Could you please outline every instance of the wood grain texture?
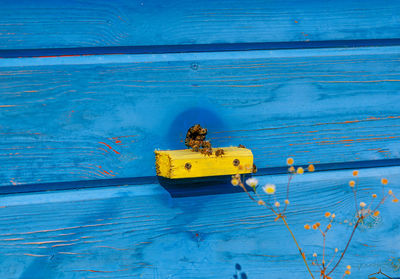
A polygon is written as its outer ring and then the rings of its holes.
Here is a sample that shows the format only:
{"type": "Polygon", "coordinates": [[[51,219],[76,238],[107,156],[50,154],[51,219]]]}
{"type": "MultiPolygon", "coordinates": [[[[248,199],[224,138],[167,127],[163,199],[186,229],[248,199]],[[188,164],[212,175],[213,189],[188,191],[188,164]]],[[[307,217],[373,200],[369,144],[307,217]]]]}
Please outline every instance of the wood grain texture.
{"type": "MultiPolygon", "coordinates": [[[[0,273],[2,278],[199,278],[231,278],[235,272],[235,264],[239,263],[249,279],[266,278],[307,278],[306,270],[296,248],[284,226],[267,211],[251,202],[244,193],[172,199],[162,187],[156,184],[103,189],[82,190],[35,194],[0,196],[0,241],[2,266],[0,273]]],[[[334,248],[343,249],[351,228],[348,223],[353,221],[354,215],[353,195],[347,183],[352,178],[350,170],[326,173],[316,173],[295,177],[290,197],[291,202],[287,218],[308,258],[312,258],[313,251],[321,255],[322,241],[318,232],[304,230],[303,224],[319,221],[324,224],[324,213],[329,210],[337,216],[327,239],[327,254],[331,255],[334,248]]],[[[399,205],[388,201],[381,209],[381,218],[367,220],[356,233],[342,264],[332,278],[340,278],[347,264],[352,265],[352,278],[364,278],[380,269],[394,278],[399,278],[400,246],[398,228],[400,220],[399,205]]],[[[360,174],[358,198],[370,204],[372,193],[381,194],[380,177],[386,177],[389,181],[387,188],[400,193],[400,167],[363,170],[360,174]]],[[[260,176],[260,183],[271,182],[277,184],[277,200],[285,199],[286,176],[260,176]]]]}
{"type": "Polygon", "coordinates": [[[297,164],[342,162],[391,158],[399,158],[400,91],[400,48],[394,47],[357,50],[310,50],[272,51],[243,54],[224,54],[139,56],[139,62],[132,62],[136,57],[127,55],[106,57],[72,58],[68,66],[68,58],[33,58],[19,59],[19,67],[5,66],[0,68],[0,185],[6,185],[154,175],[154,149],[181,149],[187,129],[197,122],[209,129],[209,138],[216,147],[243,144],[253,151],[255,162],[259,168],[283,166],[287,156],[293,156],[297,164]],[[74,65],[82,61],[88,64],[74,65]],[[41,66],[28,66],[36,63],[41,66]]]}
{"type": "Polygon", "coordinates": [[[384,39],[400,37],[400,5],[398,1],[381,0],[357,1],[334,0],[324,1],[302,1],[296,0],[268,1],[262,0],[240,1],[230,0],[218,1],[204,0],[195,2],[191,0],[157,1],[129,1],[125,0],[105,1],[64,1],[60,0],[20,1],[3,0],[0,12],[0,49],[22,49],[76,47],[93,47],[147,45],[201,44],[255,42],[315,41],[324,40],[384,39]]]}

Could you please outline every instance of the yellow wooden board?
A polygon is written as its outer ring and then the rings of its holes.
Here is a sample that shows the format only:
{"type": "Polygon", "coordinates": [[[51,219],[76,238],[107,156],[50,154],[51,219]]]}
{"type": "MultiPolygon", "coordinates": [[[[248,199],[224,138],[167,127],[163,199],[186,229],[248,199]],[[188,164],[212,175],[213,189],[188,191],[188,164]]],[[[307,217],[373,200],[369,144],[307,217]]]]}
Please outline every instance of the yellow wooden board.
{"type": "Polygon", "coordinates": [[[253,168],[253,155],[250,149],[235,147],[226,147],[222,148],[213,148],[213,155],[204,155],[199,152],[195,152],[190,149],[178,150],[155,151],[156,159],[156,169],[157,175],[171,179],[184,178],[204,177],[211,176],[227,175],[251,173],[253,168]],[[219,149],[224,149],[224,155],[220,156],[215,156],[215,151],[219,149]]]}

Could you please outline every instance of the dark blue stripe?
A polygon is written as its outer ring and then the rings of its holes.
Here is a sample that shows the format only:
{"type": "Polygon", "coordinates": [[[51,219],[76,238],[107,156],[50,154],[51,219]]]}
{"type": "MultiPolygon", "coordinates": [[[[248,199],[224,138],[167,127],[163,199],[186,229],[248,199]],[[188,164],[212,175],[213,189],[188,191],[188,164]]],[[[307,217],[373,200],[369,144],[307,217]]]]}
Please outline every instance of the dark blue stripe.
{"type": "MultiPolygon", "coordinates": [[[[180,179],[176,180],[160,179],[155,176],[150,176],[146,177],[138,177],[92,180],[47,183],[27,184],[15,186],[0,186],[0,194],[13,194],[47,191],[91,188],[136,185],[155,184],[159,183],[174,197],[182,197],[203,195],[222,194],[237,192],[241,190],[231,186],[229,177],[225,176],[190,179],[180,179]]],[[[329,171],[351,169],[374,168],[383,167],[400,166],[400,159],[385,159],[381,160],[376,160],[336,163],[319,164],[315,165],[316,171],[329,171]]],[[[283,174],[287,173],[287,166],[282,167],[266,168],[259,169],[255,176],[272,175],[283,174]]]]}
{"type": "Polygon", "coordinates": [[[69,56],[92,55],[127,54],[153,54],[176,53],[207,52],[241,51],[262,50],[297,49],[328,48],[341,48],[364,47],[393,46],[400,45],[400,39],[376,39],[354,40],[309,41],[281,42],[240,43],[205,44],[185,45],[160,45],[138,46],[99,47],[67,48],[26,49],[0,50],[0,58],[13,58],[34,57],[69,56]]]}
{"type": "MultiPolygon", "coordinates": [[[[320,172],[323,171],[337,171],[341,170],[352,169],[356,170],[357,169],[370,168],[385,167],[400,166],[400,159],[382,159],[380,160],[368,160],[364,161],[344,162],[336,163],[316,164],[315,167],[316,171],[320,172]]],[[[285,166],[286,167],[281,167],[267,168],[259,169],[256,175],[259,176],[263,175],[267,175],[282,174],[287,173],[289,167],[285,166]]],[[[306,164],[301,167],[306,168],[307,166],[306,164]]]]}

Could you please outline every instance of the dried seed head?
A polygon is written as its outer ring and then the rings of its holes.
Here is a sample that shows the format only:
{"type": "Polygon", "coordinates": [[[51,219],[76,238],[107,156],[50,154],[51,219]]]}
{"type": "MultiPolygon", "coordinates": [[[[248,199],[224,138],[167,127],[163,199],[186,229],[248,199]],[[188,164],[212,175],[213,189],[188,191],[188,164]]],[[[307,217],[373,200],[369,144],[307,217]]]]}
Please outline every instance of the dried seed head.
{"type": "Polygon", "coordinates": [[[284,201],[286,205],[289,205],[290,203],[290,201],[286,199],[285,201],[284,201]]]}
{"type": "Polygon", "coordinates": [[[353,176],[358,176],[359,172],[356,170],[355,170],[352,172],[353,176]]]}
{"type": "Polygon", "coordinates": [[[239,180],[235,178],[234,177],[231,181],[231,184],[234,186],[238,186],[239,184],[239,180]]]}
{"type": "Polygon", "coordinates": [[[386,185],[388,184],[388,180],[386,178],[382,178],[381,180],[381,184],[386,185]]]}
{"type": "Polygon", "coordinates": [[[336,254],[338,252],[338,248],[336,248],[334,250],[336,254]]]}
{"type": "Polygon", "coordinates": [[[280,204],[277,200],[274,204],[276,208],[277,206],[277,208],[280,207],[280,204]]]}
{"type": "Polygon", "coordinates": [[[318,227],[316,224],[313,224],[312,227],[315,231],[318,227]]]}
{"type": "Polygon", "coordinates": [[[397,203],[400,201],[396,198],[395,197],[392,201],[392,202],[397,203]]]}
{"type": "Polygon", "coordinates": [[[313,164],[310,164],[308,167],[308,171],[310,172],[314,172],[315,170],[315,168],[313,164]]]}
{"type": "Polygon", "coordinates": [[[372,197],[375,198],[378,196],[376,194],[372,194],[372,197]]]}
{"type": "Polygon", "coordinates": [[[258,203],[258,205],[265,205],[265,202],[262,200],[260,200],[256,203],[258,203]]]}
{"type": "Polygon", "coordinates": [[[308,230],[310,229],[310,225],[309,224],[305,224],[304,227],[307,231],[308,230]]]}
{"type": "Polygon", "coordinates": [[[304,173],[304,169],[302,167],[298,167],[296,172],[298,173],[296,174],[303,174],[304,173]]]}
{"type": "Polygon", "coordinates": [[[330,212],[326,212],[325,215],[326,218],[328,218],[332,215],[331,214],[330,212]]]}
{"type": "Polygon", "coordinates": [[[290,166],[294,164],[294,159],[290,157],[289,158],[288,157],[286,161],[287,165],[289,165],[290,166]]]}
{"type": "Polygon", "coordinates": [[[345,273],[346,275],[350,275],[351,273],[351,271],[350,270],[346,270],[345,273]]]}
{"type": "Polygon", "coordinates": [[[349,182],[349,186],[352,187],[354,187],[356,183],[355,182],[354,180],[350,180],[349,182]]]}
{"type": "Polygon", "coordinates": [[[373,216],[377,217],[380,213],[378,210],[374,212],[373,216]]]}
{"type": "Polygon", "coordinates": [[[360,202],[360,207],[364,208],[366,205],[366,203],[364,202],[360,202]]]}
{"type": "Polygon", "coordinates": [[[290,166],[288,169],[289,172],[295,172],[295,170],[294,166],[290,166]]]}
{"type": "Polygon", "coordinates": [[[317,257],[317,253],[314,252],[313,255],[313,257],[317,257]]]}
{"type": "Polygon", "coordinates": [[[351,270],[351,266],[349,265],[348,264],[346,268],[349,270],[351,270]]]}
{"type": "Polygon", "coordinates": [[[336,216],[334,213],[333,213],[331,216],[333,220],[336,216]]]}
{"type": "Polygon", "coordinates": [[[393,195],[393,191],[391,190],[388,191],[389,195],[393,195]]]}

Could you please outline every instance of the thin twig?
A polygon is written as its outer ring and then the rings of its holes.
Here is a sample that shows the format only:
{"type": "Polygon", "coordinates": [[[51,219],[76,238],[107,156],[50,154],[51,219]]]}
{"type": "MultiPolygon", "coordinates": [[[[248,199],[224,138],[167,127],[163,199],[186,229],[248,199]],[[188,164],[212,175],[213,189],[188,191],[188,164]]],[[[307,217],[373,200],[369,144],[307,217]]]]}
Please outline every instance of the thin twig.
{"type": "Polygon", "coordinates": [[[387,197],[388,199],[389,195],[383,195],[383,197],[379,203],[378,204],[373,211],[374,212],[378,209],[380,205],[384,203],[387,197]]]}
{"type": "Polygon", "coordinates": [[[355,185],[352,189],[353,189],[355,204],[356,214],[357,212],[357,217],[359,217],[358,214],[359,214],[359,210],[358,206],[357,197],[358,183],[359,179],[357,175],[355,185]]]}
{"type": "Polygon", "coordinates": [[[244,186],[242,182],[239,183],[239,184],[242,189],[246,192],[250,199],[256,202],[257,202],[251,195],[247,190],[245,186],[244,186]]]}
{"type": "Polygon", "coordinates": [[[323,253],[322,264],[324,271],[325,269],[325,246],[326,238],[324,233],[323,235],[323,253]]]}
{"type": "Polygon", "coordinates": [[[333,267],[331,271],[327,273],[327,275],[331,274],[336,268],[340,263],[344,255],[348,248],[351,241],[358,226],[362,218],[360,218],[362,217],[358,218],[356,223],[353,229],[349,239],[344,250],[335,266],[333,267]]]}
{"type": "MultiPolygon", "coordinates": [[[[290,174],[287,185],[286,190],[286,200],[289,200],[289,191],[290,183],[293,177],[293,174],[290,174]]],[[[283,212],[285,212],[287,208],[288,204],[286,202],[285,205],[283,212]]]]}
{"type": "Polygon", "coordinates": [[[315,276],[314,278],[313,274],[310,269],[304,254],[301,249],[296,239],[287,222],[285,218],[286,217],[281,217],[281,218],[291,235],[299,251],[306,266],[308,271],[313,279],[315,279],[315,276]]]}
{"type": "Polygon", "coordinates": [[[333,260],[335,257],[337,253],[336,251],[331,258],[331,259],[327,265],[326,268],[330,267],[329,266],[333,261],[333,260]]]}
{"type": "Polygon", "coordinates": [[[368,278],[373,275],[381,274],[385,276],[390,279],[394,279],[393,278],[382,272],[380,268],[379,271],[375,273],[373,273],[369,275],[368,274],[368,278]]]}
{"type": "Polygon", "coordinates": [[[315,262],[318,267],[322,270],[322,268],[318,261],[318,257],[315,257],[315,262]]]}
{"type": "Polygon", "coordinates": [[[333,220],[332,217],[324,232],[324,234],[326,234],[330,228],[329,229],[329,225],[331,225],[333,220]]]}
{"type": "MultiPolygon", "coordinates": [[[[286,227],[290,233],[299,251],[306,266],[308,271],[313,279],[315,279],[310,269],[304,254],[301,250],[301,249],[296,239],[287,222],[285,218],[285,216],[280,213],[278,213],[271,208],[269,208],[277,217],[278,218],[282,219],[286,227]]],[[[246,192],[250,199],[257,203],[258,203],[250,193],[248,192],[246,188],[240,180],[239,184],[242,189],[246,192]]],[[[265,205],[268,209],[268,207],[265,203],[264,207],[265,205]]]]}

